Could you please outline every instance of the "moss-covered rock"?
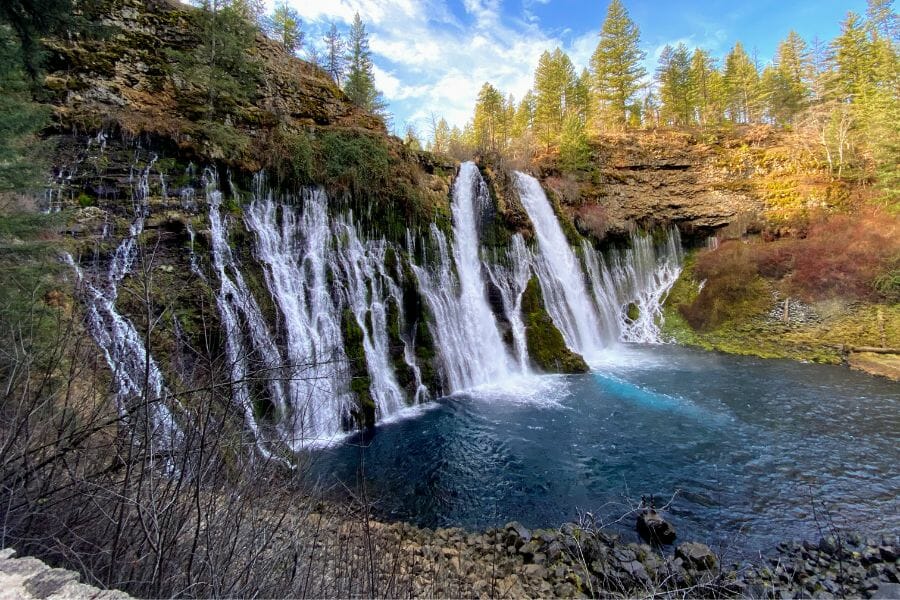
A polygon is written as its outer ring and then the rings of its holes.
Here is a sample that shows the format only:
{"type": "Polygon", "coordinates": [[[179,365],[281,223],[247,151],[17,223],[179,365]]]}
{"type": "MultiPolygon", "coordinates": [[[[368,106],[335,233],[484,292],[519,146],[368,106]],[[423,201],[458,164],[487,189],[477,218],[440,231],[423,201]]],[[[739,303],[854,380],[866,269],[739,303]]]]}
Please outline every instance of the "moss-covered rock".
{"type": "Polygon", "coordinates": [[[539,367],[547,372],[570,373],[588,372],[588,366],[582,357],[567,348],[562,335],[556,327],[546,309],[537,277],[532,277],[527,286],[522,298],[522,310],[525,327],[526,343],[530,358],[539,367]]]}
{"type": "Polygon", "coordinates": [[[349,362],[350,382],[350,389],[357,401],[357,406],[351,411],[359,426],[364,428],[374,426],[376,417],[374,400],[371,394],[371,379],[367,371],[365,352],[363,345],[364,332],[357,322],[356,317],[349,309],[345,309],[342,314],[342,328],[345,352],[349,362]]]}

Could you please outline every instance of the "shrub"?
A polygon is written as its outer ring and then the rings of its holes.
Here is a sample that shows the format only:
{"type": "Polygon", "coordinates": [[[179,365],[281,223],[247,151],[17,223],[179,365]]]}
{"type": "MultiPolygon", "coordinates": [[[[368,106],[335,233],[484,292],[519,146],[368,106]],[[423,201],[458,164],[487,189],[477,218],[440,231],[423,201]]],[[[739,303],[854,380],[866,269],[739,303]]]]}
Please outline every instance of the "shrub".
{"type": "Polygon", "coordinates": [[[813,225],[805,239],[796,241],[792,246],[793,269],[788,278],[789,287],[792,292],[808,300],[815,300],[838,296],[846,298],[875,301],[884,289],[890,295],[891,286],[884,277],[892,271],[892,265],[900,252],[900,229],[897,218],[875,211],[857,216],[839,215],[813,225]],[[875,281],[882,281],[878,287],[875,281]]]}
{"type": "Polygon", "coordinates": [[[768,292],[768,287],[759,274],[751,251],[745,243],[737,241],[724,242],[717,250],[700,253],[698,257],[695,269],[696,278],[707,281],[694,301],[679,307],[679,311],[695,330],[711,330],[727,322],[762,313],[769,305],[772,299],[768,292]]]}
{"type": "Polygon", "coordinates": [[[388,150],[384,141],[376,136],[354,131],[328,131],[320,137],[318,164],[322,179],[332,187],[351,192],[357,198],[374,196],[382,190],[387,179],[390,160],[388,150]]]}

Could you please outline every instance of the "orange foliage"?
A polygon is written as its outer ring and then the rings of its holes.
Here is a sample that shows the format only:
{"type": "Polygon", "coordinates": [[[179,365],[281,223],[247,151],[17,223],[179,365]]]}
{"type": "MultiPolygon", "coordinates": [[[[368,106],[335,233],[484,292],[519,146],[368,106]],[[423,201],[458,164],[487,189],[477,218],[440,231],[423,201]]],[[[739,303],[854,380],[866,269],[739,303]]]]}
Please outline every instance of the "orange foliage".
{"type": "Polygon", "coordinates": [[[877,299],[878,293],[873,285],[876,278],[893,267],[900,258],[900,219],[881,211],[872,210],[856,216],[839,215],[811,226],[805,239],[789,242],[788,252],[792,266],[788,279],[789,286],[793,292],[808,300],[813,300],[837,296],[856,299],[877,299]]]}

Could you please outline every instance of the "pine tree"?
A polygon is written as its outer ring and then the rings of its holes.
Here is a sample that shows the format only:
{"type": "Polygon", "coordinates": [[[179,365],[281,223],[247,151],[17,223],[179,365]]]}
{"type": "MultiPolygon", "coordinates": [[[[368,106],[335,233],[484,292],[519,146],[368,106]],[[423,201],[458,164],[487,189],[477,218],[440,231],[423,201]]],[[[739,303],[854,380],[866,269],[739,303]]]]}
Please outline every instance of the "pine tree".
{"type": "Polygon", "coordinates": [[[691,103],[696,111],[695,120],[703,127],[721,120],[721,79],[717,73],[715,61],[709,53],[697,47],[691,57],[690,74],[690,89],[691,103]]]}
{"type": "Polygon", "coordinates": [[[660,104],[658,99],[652,89],[648,89],[642,102],[641,118],[641,124],[645,127],[659,127],[661,118],[660,113],[660,104]]]}
{"type": "Polygon", "coordinates": [[[594,88],[597,105],[603,112],[607,112],[615,125],[624,125],[627,118],[627,107],[634,94],[641,88],[646,72],[641,63],[646,53],[639,49],[640,37],[638,28],[630,18],[620,0],[611,0],[606,17],[601,29],[600,40],[591,60],[591,67],[594,78],[594,88]]]}
{"type": "Polygon", "coordinates": [[[384,116],[386,105],[380,92],[375,85],[373,67],[367,33],[364,25],[358,13],[356,13],[350,30],[348,44],[349,48],[347,77],[344,86],[344,91],[353,103],[374,114],[384,116]]]}
{"type": "Polygon", "coordinates": [[[0,24],[6,24],[11,30],[4,33],[5,39],[18,46],[16,62],[31,82],[37,82],[43,57],[43,49],[40,38],[60,29],[71,20],[72,0],[3,0],[0,4],[0,24]]]}
{"type": "Polygon", "coordinates": [[[189,93],[183,94],[181,98],[187,109],[199,113],[200,120],[209,124],[219,121],[241,103],[250,100],[254,95],[260,71],[258,62],[251,57],[249,51],[258,30],[256,25],[246,19],[246,4],[211,0],[204,3],[204,9],[195,15],[200,36],[200,44],[191,51],[170,51],[171,55],[184,77],[204,98],[202,106],[198,106],[196,99],[189,93]]]}
{"type": "Polygon", "coordinates": [[[773,65],[765,70],[762,77],[761,86],[767,105],[767,112],[772,120],[779,125],[790,124],[804,107],[809,97],[810,93],[805,82],[805,75],[808,71],[808,55],[805,42],[796,32],[791,31],[786,39],[780,43],[776,51],[773,65]]]}
{"type": "Polygon", "coordinates": [[[839,99],[850,100],[859,96],[864,93],[872,71],[872,57],[870,53],[871,49],[863,22],[856,13],[849,12],[842,25],[841,33],[832,43],[833,58],[835,70],[835,75],[831,82],[831,90],[839,99]]]}
{"type": "Polygon", "coordinates": [[[897,14],[892,8],[893,0],[868,0],[866,14],[866,24],[873,38],[881,38],[893,43],[900,43],[900,21],[897,14]]]}
{"type": "Polygon", "coordinates": [[[749,123],[755,120],[758,104],[758,93],[759,75],[754,63],[744,49],[741,43],[737,42],[725,59],[724,79],[727,107],[726,111],[732,123],[749,123]]]}
{"type": "MultiPolygon", "coordinates": [[[[34,137],[49,121],[50,110],[33,102],[29,90],[29,61],[35,56],[27,56],[18,37],[9,26],[0,21],[0,192],[21,191],[39,184],[43,165],[41,148],[34,137]]],[[[38,64],[30,64],[36,69],[38,64]]]]}
{"type": "Polygon", "coordinates": [[[502,146],[500,137],[504,108],[504,97],[491,83],[485,83],[480,90],[477,100],[472,124],[473,132],[473,142],[475,147],[481,150],[499,151],[502,146]]]}
{"type": "Polygon", "coordinates": [[[571,112],[565,118],[560,138],[560,164],[563,169],[569,171],[583,170],[588,166],[590,159],[590,148],[585,130],[585,124],[578,114],[571,112]]]}
{"type": "Polygon", "coordinates": [[[451,130],[446,120],[442,117],[434,126],[432,148],[432,152],[440,154],[446,154],[450,152],[451,130]]]}
{"type": "Polygon", "coordinates": [[[591,120],[592,115],[591,106],[591,76],[589,71],[585,67],[577,79],[573,87],[570,97],[567,101],[567,112],[577,114],[582,121],[587,125],[591,120]]]}
{"type": "Polygon", "coordinates": [[[302,47],[304,34],[301,29],[301,20],[298,12],[289,6],[286,0],[282,0],[276,7],[271,19],[272,23],[272,33],[276,41],[280,43],[286,51],[292,54],[296,52],[302,47]]]}
{"type": "Polygon", "coordinates": [[[306,45],[306,53],[305,60],[310,63],[320,68],[324,69],[324,59],[322,54],[320,50],[313,44],[306,45]]]}
{"type": "Polygon", "coordinates": [[[534,93],[535,99],[534,127],[538,141],[548,149],[558,143],[568,104],[574,103],[574,93],[577,80],[575,74],[574,67],[566,54],[557,48],[551,53],[545,51],[540,57],[535,73],[534,93]]]}
{"type": "Polygon", "coordinates": [[[662,112],[665,119],[673,125],[688,126],[693,122],[694,108],[692,101],[691,78],[691,61],[688,48],[681,42],[677,47],[666,46],[661,54],[657,71],[657,79],[660,84],[660,94],[662,101],[662,112]]]}
{"type": "Polygon", "coordinates": [[[324,68],[339,87],[343,78],[346,63],[344,41],[336,25],[333,21],[324,39],[325,45],[325,49],[324,68]]]}

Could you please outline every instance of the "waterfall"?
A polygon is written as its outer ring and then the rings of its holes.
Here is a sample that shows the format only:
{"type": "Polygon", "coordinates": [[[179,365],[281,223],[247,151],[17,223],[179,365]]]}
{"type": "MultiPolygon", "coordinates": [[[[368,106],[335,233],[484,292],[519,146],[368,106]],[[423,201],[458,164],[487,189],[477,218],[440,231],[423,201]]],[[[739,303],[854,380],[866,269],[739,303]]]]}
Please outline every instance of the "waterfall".
{"type": "Polygon", "coordinates": [[[530,371],[524,324],[521,310],[522,298],[532,273],[531,268],[532,256],[521,235],[517,233],[512,237],[511,246],[507,254],[507,266],[502,266],[495,263],[489,267],[489,272],[492,282],[500,291],[504,309],[504,314],[510,325],[519,368],[522,373],[526,373],[530,371]]]}
{"type": "MultiPolygon", "coordinates": [[[[251,381],[264,381],[269,400],[275,408],[280,418],[286,416],[287,407],[280,378],[281,357],[260,309],[235,262],[227,240],[227,223],[221,212],[222,195],[215,184],[216,174],[209,171],[204,177],[207,181],[206,195],[209,206],[212,263],[220,284],[216,299],[225,335],[225,348],[230,370],[233,401],[243,411],[246,424],[254,435],[260,450],[267,455],[254,408],[251,381]],[[259,367],[251,362],[251,357],[260,362],[259,367]],[[244,341],[250,341],[249,349],[244,341]]],[[[299,447],[304,437],[294,436],[293,431],[286,432],[283,424],[279,422],[279,434],[293,447],[299,447]]]]}
{"type": "MultiPolygon", "coordinates": [[[[115,399],[118,412],[125,419],[133,422],[137,410],[146,407],[149,429],[148,441],[160,452],[168,454],[183,441],[184,435],[173,410],[184,413],[180,403],[167,390],[161,370],[147,350],[144,340],[131,321],[117,311],[118,288],[125,277],[131,272],[138,254],[137,238],[143,230],[145,211],[149,194],[149,175],[155,156],[133,184],[132,193],[136,216],[129,229],[129,234],[117,247],[104,274],[90,279],[67,252],[63,258],[74,271],[78,285],[77,293],[86,308],[86,328],[99,347],[112,374],[115,391],[115,399]]],[[[173,469],[174,465],[170,463],[167,468],[173,469]]]]}
{"type": "Polygon", "coordinates": [[[385,289],[385,281],[391,277],[384,272],[385,242],[370,242],[365,245],[359,240],[355,228],[348,220],[338,219],[335,224],[335,235],[339,243],[340,266],[343,276],[348,305],[363,333],[363,346],[367,367],[371,382],[370,391],[376,406],[376,417],[380,420],[400,410],[405,404],[405,395],[397,382],[390,358],[385,289]]]}
{"type": "Polygon", "coordinates": [[[569,245],[556,216],[540,184],[535,178],[520,172],[515,172],[516,183],[522,203],[533,224],[538,242],[538,252],[534,262],[539,279],[547,310],[570,348],[583,355],[593,355],[607,344],[602,337],[597,312],[588,292],[580,262],[569,245]]]}
{"type": "Polygon", "coordinates": [[[445,236],[435,225],[431,225],[431,241],[437,253],[432,265],[422,266],[412,265],[422,292],[434,317],[433,324],[435,337],[445,369],[446,382],[451,392],[504,378],[512,371],[512,361],[502,341],[495,318],[487,301],[481,261],[479,254],[480,246],[476,212],[489,200],[486,187],[474,163],[468,162],[462,164],[454,185],[452,202],[454,243],[451,255],[445,236]]]}
{"type": "Polygon", "coordinates": [[[276,204],[271,193],[264,193],[262,183],[258,181],[253,200],[244,212],[246,227],[256,236],[255,254],[263,269],[266,284],[279,313],[286,358],[282,363],[286,373],[292,437],[295,446],[326,440],[340,432],[352,405],[341,328],[341,310],[332,293],[329,277],[334,259],[324,194],[319,190],[305,190],[302,197],[304,209],[301,216],[294,206],[276,204]]]}
{"type": "Polygon", "coordinates": [[[662,318],[661,304],[680,274],[682,258],[680,238],[677,228],[672,227],[667,233],[663,242],[655,246],[650,235],[633,233],[631,237],[631,247],[618,252],[612,251],[608,253],[605,260],[597,254],[586,240],[582,242],[586,265],[593,292],[603,323],[603,329],[614,333],[614,340],[629,342],[656,343],[660,342],[659,322],[662,318]],[[635,317],[628,316],[629,305],[633,305],[637,313],[635,317]]]}

